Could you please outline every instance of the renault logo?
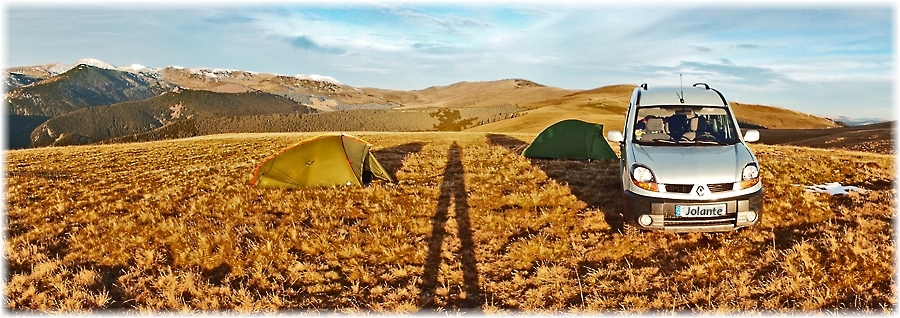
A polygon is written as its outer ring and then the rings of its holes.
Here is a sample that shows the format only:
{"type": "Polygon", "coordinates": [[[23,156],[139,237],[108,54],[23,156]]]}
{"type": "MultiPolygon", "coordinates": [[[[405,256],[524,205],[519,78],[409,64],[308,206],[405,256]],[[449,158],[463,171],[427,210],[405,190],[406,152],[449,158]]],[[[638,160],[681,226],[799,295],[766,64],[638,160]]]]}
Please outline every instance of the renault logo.
{"type": "Polygon", "coordinates": [[[704,196],[708,192],[706,187],[702,185],[698,186],[695,192],[698,196],[704,196]]]}

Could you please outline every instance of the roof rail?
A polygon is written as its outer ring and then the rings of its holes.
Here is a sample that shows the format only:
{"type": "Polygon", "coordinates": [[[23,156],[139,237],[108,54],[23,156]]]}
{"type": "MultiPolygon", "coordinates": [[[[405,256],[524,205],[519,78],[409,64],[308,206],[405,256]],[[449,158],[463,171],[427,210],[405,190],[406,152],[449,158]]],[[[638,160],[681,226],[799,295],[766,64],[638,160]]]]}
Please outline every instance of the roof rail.
{"type": "Polygon", "coordinates": [[[643,83],[639,86],[644,90],[647,90],[648,88],[648,87],[647,83],[643,83]]]}
{"type": "Polygon", "coordinates": [[[710,88],[708,84],[704,83],[697,83],[693,84],[693,87],[698,87],[698,85],[702,85],[706,88],[705,89],[709,90],[710,88]]]}

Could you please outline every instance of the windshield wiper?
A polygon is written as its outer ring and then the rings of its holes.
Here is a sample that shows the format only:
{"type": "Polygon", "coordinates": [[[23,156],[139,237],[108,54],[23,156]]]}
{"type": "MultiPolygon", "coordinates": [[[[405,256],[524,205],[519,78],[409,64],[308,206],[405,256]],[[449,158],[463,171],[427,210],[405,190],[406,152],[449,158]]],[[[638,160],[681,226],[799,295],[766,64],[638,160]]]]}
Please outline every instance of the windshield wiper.
{"type": "Polygon", "coordinates": [[[645,141],[637,141],[641,144],[648,143],[658,143],[675,144],[683,146],[688,146],[698,144],[726,145],[727,143],[715,141],[686,141],[688,140],[677,141],[669,139],[664,139],[658,138],[653,140],[645,141]]]}
{"type": "Polygon", "coordinates": [[[691,141],[694,143],[708,144],[719,145],[726,145],[727,143],[719,141],[703,140],[699,141],[691,141]]]}
{"type": "Polygon", "coordinates": [[[670,139],[661,139],[657,138],[659,139],[654,139],[650,141],[647,142],[652,143],[658,143],[675,144],[683,146],[688,146],[692,144],[693,143],[684,143],[679,141],[675,141],[670,139]]]}

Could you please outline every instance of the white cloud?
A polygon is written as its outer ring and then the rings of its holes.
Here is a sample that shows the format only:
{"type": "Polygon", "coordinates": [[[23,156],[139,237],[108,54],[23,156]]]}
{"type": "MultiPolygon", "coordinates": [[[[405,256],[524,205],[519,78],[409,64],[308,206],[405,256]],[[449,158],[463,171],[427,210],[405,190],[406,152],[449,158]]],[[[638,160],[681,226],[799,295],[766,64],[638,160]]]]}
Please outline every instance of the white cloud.
{"type": "Polygon", "coordinates": [[[382,10],[393,17],[401,20],[409,25],[429,28],[434,28],[440,31],[450,34],[458,35],[467,33],[473,29],[477,29],[486,27],[490,27],[490,24],[475,19],[456,16],[458,15],[449,14],[443,17],[437,15],[424,13],[407,7],[391,6],[381,6],[382,10]]]}
{"type": "Polygon", "coordinates": [[[299,48],[321,48],[332,53],[345,52],[386,52],[401,53],[419,49],[440,48],[444,49],[455,48],[464,48],[471,41],[468,36],[476,33],[475,29],[489,27],[488,23],[483,23],[470,18],[463,18],[451,15],[444,17],[439,17],[407,9],[392,7],[380,7],[380,11],[385,13],[384,20],[367,23],[355,22],[344,19],[328,19],[299,11],[273,13],[267,12],[253,12],[255,24],[269,35],[283,38],[290,43],[296,39],[304,39],[302,45],[294,45],[299,48]]]}

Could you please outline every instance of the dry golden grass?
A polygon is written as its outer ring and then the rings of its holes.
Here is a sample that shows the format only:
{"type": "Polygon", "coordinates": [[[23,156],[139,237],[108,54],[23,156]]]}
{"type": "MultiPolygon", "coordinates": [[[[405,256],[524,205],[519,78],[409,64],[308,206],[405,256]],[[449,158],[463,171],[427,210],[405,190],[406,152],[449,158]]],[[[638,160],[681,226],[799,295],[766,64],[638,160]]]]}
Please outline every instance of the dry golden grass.
{"type": "MultiPolygon", "coordinates": [[[[530,109],[515,118],[499,121],[465,130],[473,132],[513,133],[539,133],[547,127],[559,121],[573,118],[604,125],[604,136],[610,130],[621,130],[624,125],[624,117],[635,85],[610,85],[590,90],[578,91],[564,95],[546,93],[535,97],[530,102],[518,104],[518,106],[530,109]]],[[[735,115],[740,121],[770,128],[790,129],[821,128],[834,128],[839,126],[827,119],[777,107],[741,103],[730,101],[735,115]]]]}
{"type": "Polygon", "coordinates": [[[741,120],[763,126],[770,129],[810,129],[833,128],[840,127],[836,123],[824,118],[810,115],[785,108],[761,105],[734,102],[730,101],[729,103],[737,117],[741,120]]]}
{"type": "Polygon", "coordinates": [[[547,127],[559,121],[567,119],[576,119],[604,125],[604,135],[610,130],[621,130],[624,125],[624,116],[626,112],[630,96],[634,86],[628,85],[613,85],[567,95],[559,97],[547,96],[542,99],[521,105],[520,106],[531,109],[516,117],[467,129],[466,131],[475,132],[516,133],[529,133],[538,134],[547,127]]]}
{"type": "Polygon", "coordinates": [[[821,129],[760,129],[760,143],[773,145],[782,145],[860,151],[883,154],[895,154],[894,127],[898,123],[895,121],[882,123],[848,127],[821,129]]]}
{"type": "Polygon", "coordinates": [[[480,82],[460,82],[445,86],[436,86],[414,91],[408,91],[413,95],[412,99],[407,98],[400,103],[406,108],[443,108],[476,107],[507,105],[526,107],[537,101],[542,101],[559,98],[580,91],[545,86],[525,80],[515,79],[480,82]]]}
{"type": "Polygon", "coordinates": [[[248,186],[253,168],[265,157],[314,133],[211,135],[192,139],[115,145],[45,148],[6,152],[6,299],[8,308],[17,311],[78,312],[114,309],[130,312],[263,312],[293,310],[330,313],[480,312],[488,313],[631,312],[775,313],[818,312],[890,313],[894,306],[893,277],[894,160],[891,156],[774,146],[754,146],[760,159],[766,192],[764,219],[760,227],[719,234],[619,233],[621,197],[616,161],[585,162],[525,159],[514,152],[535,134],[435,133],[356,133],[376,146],[375,156],[399,181],[394,184],[375,182],[370,187],[291,190],[255,189],[248,186]],[[867,193],[836,197],[805,193],[797,184],[840,182],[871,190],[867,193]]]}

